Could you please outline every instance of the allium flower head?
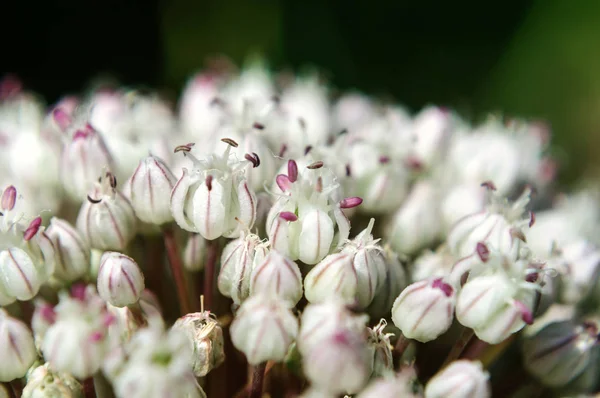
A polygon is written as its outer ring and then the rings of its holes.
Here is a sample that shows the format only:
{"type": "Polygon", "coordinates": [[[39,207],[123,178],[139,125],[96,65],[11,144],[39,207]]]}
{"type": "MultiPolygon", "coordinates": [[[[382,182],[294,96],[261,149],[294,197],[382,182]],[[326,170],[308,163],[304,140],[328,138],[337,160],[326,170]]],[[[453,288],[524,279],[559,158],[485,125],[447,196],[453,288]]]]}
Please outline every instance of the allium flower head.
{"type": "Polygon", "coordinates": [[[240,161],[231,153],[231,149],[238,146],[237,142],[227,139],[223,139],[227,146],[222,155],[213,154],[208,157],[199,160],[190,154],[193,144],[180,146],[176,151],[182,151],[193,163],[193,170],[183,169],[183,175],[173,189],[171,196],[171,208],[173,216],[180,227],[188,231],[200,233],[205,239],[212,240],[222,236],[232,238],[238,237],[244,227],[251,228],[255,220],[257,203],[255,194],[249,187],[244,175],[244,168],[249,160],[240,161]]]}

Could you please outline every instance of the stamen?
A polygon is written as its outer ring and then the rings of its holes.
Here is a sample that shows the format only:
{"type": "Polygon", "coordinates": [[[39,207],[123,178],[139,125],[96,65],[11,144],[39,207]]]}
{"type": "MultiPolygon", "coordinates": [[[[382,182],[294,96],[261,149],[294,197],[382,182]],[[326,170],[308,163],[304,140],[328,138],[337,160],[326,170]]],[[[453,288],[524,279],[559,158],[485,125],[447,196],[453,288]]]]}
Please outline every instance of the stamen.
{"type": "Polygon", "coordinates": [[[282,144],[281,149],[280,147],[279,155],[277,155],[281,158],[282,158],[287,150],[288,149],[286,144],[282,144]]]}
{"type": "Polygon", "coordinates": [[[266,127],[263,124],[256,122],[253,124],[253,128],[260,130],[262,130],[266,127]]]}
{"type": "Polygon", "coordinates": [[[33,220],[27,228],[24,233],[24,240],[27,241],[31,240],[37,233],[38,232],[41,225],[42,221],[41,217],[38,216],[33,220]]]}
{"type": "Polygon", "coordinates": [[[289,179],[292,183],[296,181],[298,177],[298,170],[297,163],[293,160],[289,160],[288,163],[288,175],[289,179]]]}
{"type": "Polygon", "coordinates": [[[383,155],[385,156],[380,156],[379,158],[379,162],[382,164],[386,164],[390,162],[390,157],[383,155]]]}
{"type": "Polygon", "coordinates": [[[278,174],[276,178],[276,182],[280,189],[284,192],[290,191],[292,183],[287,175],[282,174],[278,174]]]}
{"type": "Polygon", "coordinates": [[[432,286],[433,288],[437,288],[441,290],[448,297],[452,296],[454,290],[452,286],[451,285],[444,282],[443,282],[442,278],[438,278],[433,281],[432,286]]]}
{"type": "Polygon", "coordinates": [[[491,191],[496,191],[496,187],[492,181],[486,181],[482,183],[481,182],[481,186],[486,188],[487,189],[491,191]]]}
{"type": "Polygon", "coordinates": [[[209,105],[212,106],[216,106],[223,107],[225,104],[223,100],[220,98],[216,97],[212,99],[209,105]]]}
{"type": "Polygon", "coordinates": [[[345,209],[352,208],[359,206],[363,201],[363,199],[359,197],[347,197],[349,198],[342,199],[340,202],[340,207],[345,209]]]}
{"type": "Polygon", "coordinates": [[[486,262],[489,260],[490,254],[489,248],[482,242],[478,242],[476,246],[476,252],[482,262],[486,262]]]}
{"type": "Polygon", "coordinates": [[[313,163],[307,166],[305,166],[309,169],[318,169],[322,167],[323,167],[324,163],[321,161],[317,161],[313,163]]]}
{"type": "Polygon", "coordinates": [[[1,202],[2,209],[6,211],[9,211],[13,209],[15,205],[16,201],[17,192],[15,187],[11,185],[5,189],[2,195],[1,202]]]}
{"type": "Polygon", "coordinates": [[[238,143],[232,139],[230,138],[222,138],[221,141],[228,144],[229,145],[235,148],[239,147],[238,146],[238,143]]]}
{"type": "Polygon", "coordinates": [[[342,129],[338,134],[339,135],[343,135],[348,133],[348,129],[346,128],[342,129]]]}
{"type": "Polygon", "coordinates": [[[510,235],[514,238],[518,239],[526,243],[528,243],[524,234],[520,229],[512,228],[510,231],[510,235]]]}
{"type": "Polygon", "coordinates": [[[250,154],[246,153],[244,156],[244,158],[253,164],[253,168],[255,168],[259,166],[260,164],[260,159],[259,159],[257,154],[255,153],[250,154]]]}
{"type": "Polygon", "coordinates": [[[175,146],[174,153],[176,153],[181,151],[186,152],[190,152],[195,143],[187,143],[189,144],[180,145],[176,147],[175,146]]]}
{"type": "Polygon", "coordinates": [[[349,177],[351,176],[351,166],[348,164],[346,164],[345,169],[346,176],[349,177]]]}
{"type": "Polygon", "coordinates": [[[279,213],[279,217],[287,221],[292,222],[299,220],[295,213],[287,211],[286,211],[279,213]]]}
{"type": "Polygon", "coordinates": [[[212,190],[212,186],[213,176],[209,174],[206,178],[205,181],[205,183],[207,187],[208,191],[210,191],[212,190]]]}
{"type": "Polygon", "coordinates": [[[117,184],[117,180],[115,175],[110,172],[107,172],[105,176],[109,179],[109,183],[112,189],[116,188],[117,184]]]}
{"type": "Polygon", "coordinates": [[[304,155],[306,155],[313,149],[312,145],[307,145],[309,146],[306,146],[304,151],[304,155]]]}
{"type": "Polygon", "coordinates": [[[90,203],[95,204],[101,203],[102,199],[95,199],[91,197],[88,195],[87,194],[87,199],[90,203]]]}
{"type": "Polygon", "coordinates": [[[534,225],[535,221],[536,221],[535,214],[534,212],[530,212],[530,219],[529,224],[528,224],[530,228],[534,225]]]}

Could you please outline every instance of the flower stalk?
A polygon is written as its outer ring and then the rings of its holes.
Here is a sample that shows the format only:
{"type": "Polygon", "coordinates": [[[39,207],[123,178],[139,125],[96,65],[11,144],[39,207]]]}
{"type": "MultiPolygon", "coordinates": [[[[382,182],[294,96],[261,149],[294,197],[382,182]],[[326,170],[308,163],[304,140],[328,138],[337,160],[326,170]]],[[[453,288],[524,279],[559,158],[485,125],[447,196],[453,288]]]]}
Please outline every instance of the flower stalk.
{"type": "Polygon", "coordinates": [[[174,231],[172,227],[168,226],[163,229],[163,238],[168,258],[176,285],[177,294],[179,302],[181,314],[186,314],[191,312],[191,307],[190,298],[184,276],[182,261],[179,252],[174,231]]]}

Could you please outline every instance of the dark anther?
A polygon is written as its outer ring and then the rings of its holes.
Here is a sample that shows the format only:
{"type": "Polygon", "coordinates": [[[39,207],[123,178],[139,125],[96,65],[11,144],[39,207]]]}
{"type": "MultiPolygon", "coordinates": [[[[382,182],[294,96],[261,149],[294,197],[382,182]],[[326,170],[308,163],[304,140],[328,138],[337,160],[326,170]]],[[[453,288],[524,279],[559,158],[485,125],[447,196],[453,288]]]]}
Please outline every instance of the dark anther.
{"type": "Polygon", "coordinates": [[[341,130],[338,134],[339,135],[343,135],[348,133],[348,130],[345,128],[341,130]]]}
{"type": "Polygon", "coordinates": [[[103,200],[101,199],[97,199],[91,198],[88,194],[87,199],[88,201],[93,204],[97,204],[101,202],[103,200]]]}
{"type": "Polygon", "coordinates": [[[252,153],[252,154],[256,160],[256,167],[260,166],[260,159],[257,153],[253,152],[252,153]]]}
{"type": "Polygon", "coordinates": [[[379,162],[382,164],[386,164],[390,162],[390,157],[384,155],[379,157],[379,162]]]}
{"type": "Polygon", "coordinates": [[[309,169],[318,169],[324,166],[322,161],[317,161],[313,163],[307,166],[305,166],[309,169]]]}
{"type": "Polygon", "coordinates": [[[494,191],[497,189],[492,181],[486,181],[482,183],[481,186],[487,188],[489,190],[494,191]]]}
{"type": "Polygon", "coordinates": [[[229,145],[235,148],[239,147],[238,146],[238,143],[232,139],[230,138],[222,138],[221,141],[228,144],[229,145]]]}
{"type": "Polygon", "coordinates": [[[223,106],[224,104],[223,100],[217,97],[216,97],[212,99],[210,103],[210,106],[223,106]]]}
{"type": "Polygon", "coordinates": [[[253,124],[253,128],[260,130],[262,130],[266,127],[263,124],[256,122],[253,124]]]}
{"type": "Polygon", "coordinates": [[[109,180],[109,183],[112,188],[116,188],[117,184],[117,180],[115,175],[107,171],[106,176],[109,180]]]}
{"type": "Polygon", "coordinates": [[[306,155],[311,151],[313,147],[311,145],[307,145],[309,146],[306,146],[304,151],[304,155],[306,155]]]}
{"type": "Polygon", "coordinates": [[[208,175],[206,178],[205,183],[209,192],[210,191],[212,190],[212,183],[213,177],[212,175],[208,175]]]}
{"type": "Polygon", "coordinates": [[[282,145],[279,152],[279,157],[283,157],[285,153],[287,150],[287,146],[286,144],[282,144],[282,145]]]}
{"type": "Polygon", "coordinates": [[[180,145],[176,147],[175,146],[174,153],[176,153],[181,151],[186,152],[190,152],[192,148],[195,144],[193,143],[187,143],[189,144],[180,145]]]}
{"type": "Polygon", "coordinates": [[[348,164],[346,164],[345,169],[346,176],[349,177],[351,176],[351,166],[348,164]]]}
{"type": "Polygon", "coordinates": [[[253,168],[255,168],[259,166],[260,164],[260,160],[257,154],[255,153],[250,154],[246,153],[244,156],[244,158],[253,164],[253,168]]]}

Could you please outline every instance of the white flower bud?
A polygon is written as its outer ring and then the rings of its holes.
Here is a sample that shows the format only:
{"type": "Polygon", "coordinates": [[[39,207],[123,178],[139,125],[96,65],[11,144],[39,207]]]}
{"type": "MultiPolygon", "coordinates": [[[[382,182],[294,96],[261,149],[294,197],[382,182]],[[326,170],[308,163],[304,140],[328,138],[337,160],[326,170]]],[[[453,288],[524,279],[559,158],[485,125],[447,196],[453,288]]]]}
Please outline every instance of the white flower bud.
{"type": "MultiPolygon", "coordinates": [[[[519,252],[521,243],[526,240],[523,233],[525,227],[533,225],[534,219],[531,213],[523,218],[524,209],[529,202],[530,189],[526,189],[519,199],[510,205],[505,199],[491,192],[491,203],[484,210],[464,217],[457,222],[447,236],[447,243],[452,253],[458,258],[468,256],[474,252],[478,243],[482,242],[503,254],[507,255],[519,252]]],[[[490,191],[495,190],[493,183],[485,182],[490,191]]]]}
{"type": "Polygon", "coordinates": [[[117,252],[105,252],[102,257],[98,275],[97,286],[100,297],[112,305],[122,307],[136,303],[139,300],[141,293],[144,289],[144,276],[138,265],[132,258],[117,252]]]}
{"type": "Polygon", "coordinates": [[[232,147],[238,147],[234,140],[223,139],[228,145],[224,153],[220,156],[214,154],[205,159],[199,160],[190,154],[192,144],[184,145],[177,148],[193,161],[194,168],[190,171],[184,168],[182,176],[174,187],[171,196],[171,209],[174,219],[180,227],[186,230],[199,233],[208,240],[212,240],[222,236],[233,238],[238,237],[244,226],[250,229],[255,222],[257,201],[255,194],[249,187],[244,175],[243,169],[249,161],[240,161],[230,152],[232,147]]]}
{"type": "Polygon", "coordinates": [[[123,250],[136,233],[136,219],[134,211],[128,199],[120,192],[116,190],[116,178],[108,171],[99,181],[80,209],[76,224],[77,229],[81,231],[89,244],[93,249],[110,250],[123,250]]]}
{"type": "Polygon", "coordinates": [[[440,371],[427,383],[425,390],[425,396],[429,398],[464,398],[475,397],[486,398],[491,397],[491,390],[489,382],[489,374],[483,368],[480,362],[474,362],[466,360],[459,360],[452,363],[440,371]]]}
{"type": "Polygon", "coordinates": [[[170,202],[171,192],[177,180],[167,165],[160,159],[154,156],[149,156],[141,160],[137,168],[129,181],[130,186],[129,198],[132,206],[138,218],[144,222],[159,225],[172,221],[173,217],[171,213],[170,202]]]}
{"type": "Polygon", "coordinates": [[[173,326],[173,328],[181,330],[186,333],[192,349],[193,353],[191,357],[193,370],[196,377],[204,377],[213,369],[217,367],[223,363],[225,359],[223,334],[222,329],[217,320],[213,318],[210,312],[206,311],[197,313],[188,314],[178,319],[173,326]]]}
{"type": "Polygon", "coordinates": [[[592,289],[596,284],[596,278],[599,271],[600,263],[600,251],[595,245],[588,241],[583,240],[579,240],[565,245],[554,251],[554,255],[549,261],[548,267],[557,271],[561,275],[560,294],[560,300],[565,303],[576,304],[589,295],[592,289]]]}
{"type": "Polygon", "coordinates": [[[407,277],[403,266],[396,254],[386,247],[383,254],[384,256],[385,273],[379,277],[381,281],[374,297],[367,311],[374,318],[387,316],[392,307],[394,302],[398,296],[407,285],[407,277]]]}
{"type": "MultiPolygon", "coordinates": [[[[84,199],[87,193],[92,189],[97,178],[100,170],[113,168],[113,159],[107,148],[101,135],[91,125],[88,124],[74,131],[72,140],[66,144],[63,149],[61,161],[61,180],[64,188],[72,199],[79,202],[84,199]]],[[[55,110],[55,116],[58,110],[55,110]]]]}
{"type": "Polygon", "coordinates": [[[249,363],[255,365],[270,360],[278,362],[283,360],[290,346],[297,336],[298,330],[298,321],[284,302],[278,298],[261,295],[257,295],[249,298],[243,302],[231,325],[230,332],[233,345],[245,354],[249,363]]]}
{"type": "Polygon", "coordinates": [[[44,231],[41,217],[36,217],[28,224],[23,221],[23,214],[18,211],[17,192],[14,186],[9,186],[4,191],[1,197],[0,210],[3,215],[0,218],[0,237],[4,243],[0,255],[0,306],[9,304],[17,300],[29,300],[37,294],[41,286],[50,278],[55,268],[55,255],[52,243],[44,231]]]}
{"type": "Polygon", "coordinates": [[[412,265],[411,272],[412,281],[415,282],[426,279],[443,277],[449,273],[454,263],[454,258],[451,254],[446,246],[442,245],[435,251],[426,250],[420,256],[415,259],[412,265]]]}
{"type": "Polygon", "coordinates": [[[356,398],[375,398],[390,397],[415,398],[422,397],[422,388],[418,383],[416,373],[414,368],[410,367],[401,370],[400,372],[394,375],[393,373],[387,375],[382,378],[374,379],[356,398]]]}
{"type": "Polygon", "coordinates": [[[197,383],[190,367],[192,352],[189,348],[189,342],[183,331],[172,329],[165,333],[163,324],[155,324],[148,328],[142,329],[135,334],[125,347],[124,354],[127,359],[116,372],[113,376],[113,386],[118,397],[143,398],[159,398],[167,396],[193,398],[206,398],[206,395],[197,383]]]}
{"type": "Polygon", "coordinates": [[[83,396],[83,392],[81,384],[71,375],[66,373],[50,371],[48,362],[45,364],[37,367],[31,371],[27,379],[27,383],[23,390],[22,398],[79,398],[83,396]]]}
{"type": "Polygon", "coordinates": [[[107,311],[115,318],[109,327],[109,337],[121,341],[126,342],[130,340],[137,330],[150,324],[159,323],[163,323],[160,307],[156,297],[150,290],[144,289],[141,294],[138,302],[133,305],[122,307],[117,307],[107,303],[107,311]]]}
{"type": "Polygon", "coordinates": [[[323,168],[323,163],[319,161],[307,166],[307,171],[299,174],[297,163],[291,159],[288,163],[288,175],[281,174],[277,176],[276,181],[280,189],[283,193],[274,204],[267,218],[266,228],[272,247],[293,260],[299,260],[307,264],[315,264],[322,260],[331,250],[341,246],[348,237],[350,226],[349,222],[341,209],[356,207],[362,203],[362,199],[355,197],[343,199],[336,203],[333,197],[333,192],[340,186],[336,183],[324,187],[325,180],[324,176],[329,176],[330,172],[323,168]]]}
{"type": "Polygon", "coordinates": [[[407,198],[392,219],[388,235],[389,242],[396,251],[406,254],[412,254],[436,241],[441,231],[442,226],[438,206],[438,190],[434,182],[428,181],[421,181],[416,184],[407,198]]]}
{"type": "Polygon", "coordinates": [[[392,320],[407,338],[423,342],[427,342],[435,339],[448,330],[452,322],[456,298],[455,289],[441,278],[437,278],[413,283],[403,290],[394,303],[392,310],[392,320]]]}
{"type": "Polygon", "coordinates": [[[107,313],[104,301],[96,294],[93,286],[84,287],[76,284],[72,289],[73,298],[65,294],[60,295],[60,302],[54,309],[56,316],[56,321],[49,327],[44,336],[42,344],[42,353],[53,369],[60,372],[67,372],[80,379],[84,379],[91,376],[99,370],[108,348],[107,334],[107,327],[114,318],[107,313]]]}
{"type": "Polygon", "coordinates": [[[524,278],[522,282],[516,281],[499,271],[491,275],[482,275],[468,280],[459,293],[456,306],[456,315],[458,320],[462,325],[472,328],[479,339],[491,344],[496,344],[501,342],[524,327],[526,323],[531,324],[533,320],[533,310],[538,284],[526,282],[524,278]]]}
{"type": "Polygon", "coordinates": [[[9,316],[5,310],[0,309],[0,356],[2,359],[0,362],[0,382],[9,382],[13,380],[24,376],[37,357],[33,336],[31,332],[23,322],[9,316]]]}
{"type": "Polygon", "coordinates": [[[241,304],[250,294],[250,284],[252,271],[256,264],[262,263],[268,252],[267,246],[261,242],[258,236],[247,232],[243,232],[241,237],[228,243],[224,248],[221,259],[221,267],[218,279],[218,289],[224,296],[231,297],[236,304],[241,304]]]}
{"type": "Polygon", "coordinates": [[[302,277],[298,265],[275,250],[273,250],[260,262],[255,264],[252,270],[250,281],[250,295],[263,294],[274,295],[295,306],[302,297],[303,292],[302,285],[302,277]]]}
{"type": "Polygon", "coordinates": [[[417,114],[414,119],[411,128],[411,132],[414,139],[414,144],[412,148],[412,154],[420,164],[428,169],[437,164],[444,158],[444,151],[448,148],[448,144],[451,138],[451,134],[455,123],[455,118],[448,110],[436,107],[426,107],[417,114]]]}
{"type": "Polygon", "coordinates": [[[184,131],[188,134],[198,135],[201,137],[206,137],[216,130],[222,117],[212,104],[214,100],[218,95],[218,87],[219,79],[215,76],[207,73],[193,76],[188,82],[181,96],[180,108],[179,111],[181,124],[184,131]]]}
{"type": "Polygon", "coordinates": [[[548,324],[536,334],[526,339],[523,344],[524,363],[527,370],[545,385],[551,387],[562,387],[579,376],[588,368],[595,359],[594,350],[598,345],[598,326],[596,321],[588,321],[578,324],[572,321],[563,321],[548,324]]]}
{"type": "Polygon", "coordinates": [[[444,231],[447,232],[451,230],[454,224],[464,217],[481,211],[485,208],[486,200],[486,189],[479,183],[472,183],[470,184],[452,185],[441,200],[441,214],[444,226],[444,231]]]}
{"type": "Polygon", "coordinates": [[[385,260],[381,253],[382,249],[377,244],[379,240],[374,240],[371,233],[374,223],[372,218],[367,228],[357,235],[354,239],[343,246],[340,253],[329,255],[308,273],[305,279],[306,297],[310,303],[321,302],[333,296],[337,296],[352,304],[356,303],[362,310],[370,304],[381,285],[386,282],[382,279],[386,276],[386,267],[385,260]]]}
{"type": "Polygon", "coordinates": [[[206,240],[199,234],[191,234],[188,239],[184,249],[182,261],[184,266],[188,271],[195,272],[202,271],[204,268],[204,264],[206,252],[206,240]]]}
{"type": "Polygon", "coordinates": [[[53,243],[56,255],[56,266],[54,276],[60,280],[66,282],[74,281],[87,275],[90,268],[90,249],[87,243],[78,231],[66,221],[55,217],[50,220],[50,224],[45,232],[53,243]]]}

